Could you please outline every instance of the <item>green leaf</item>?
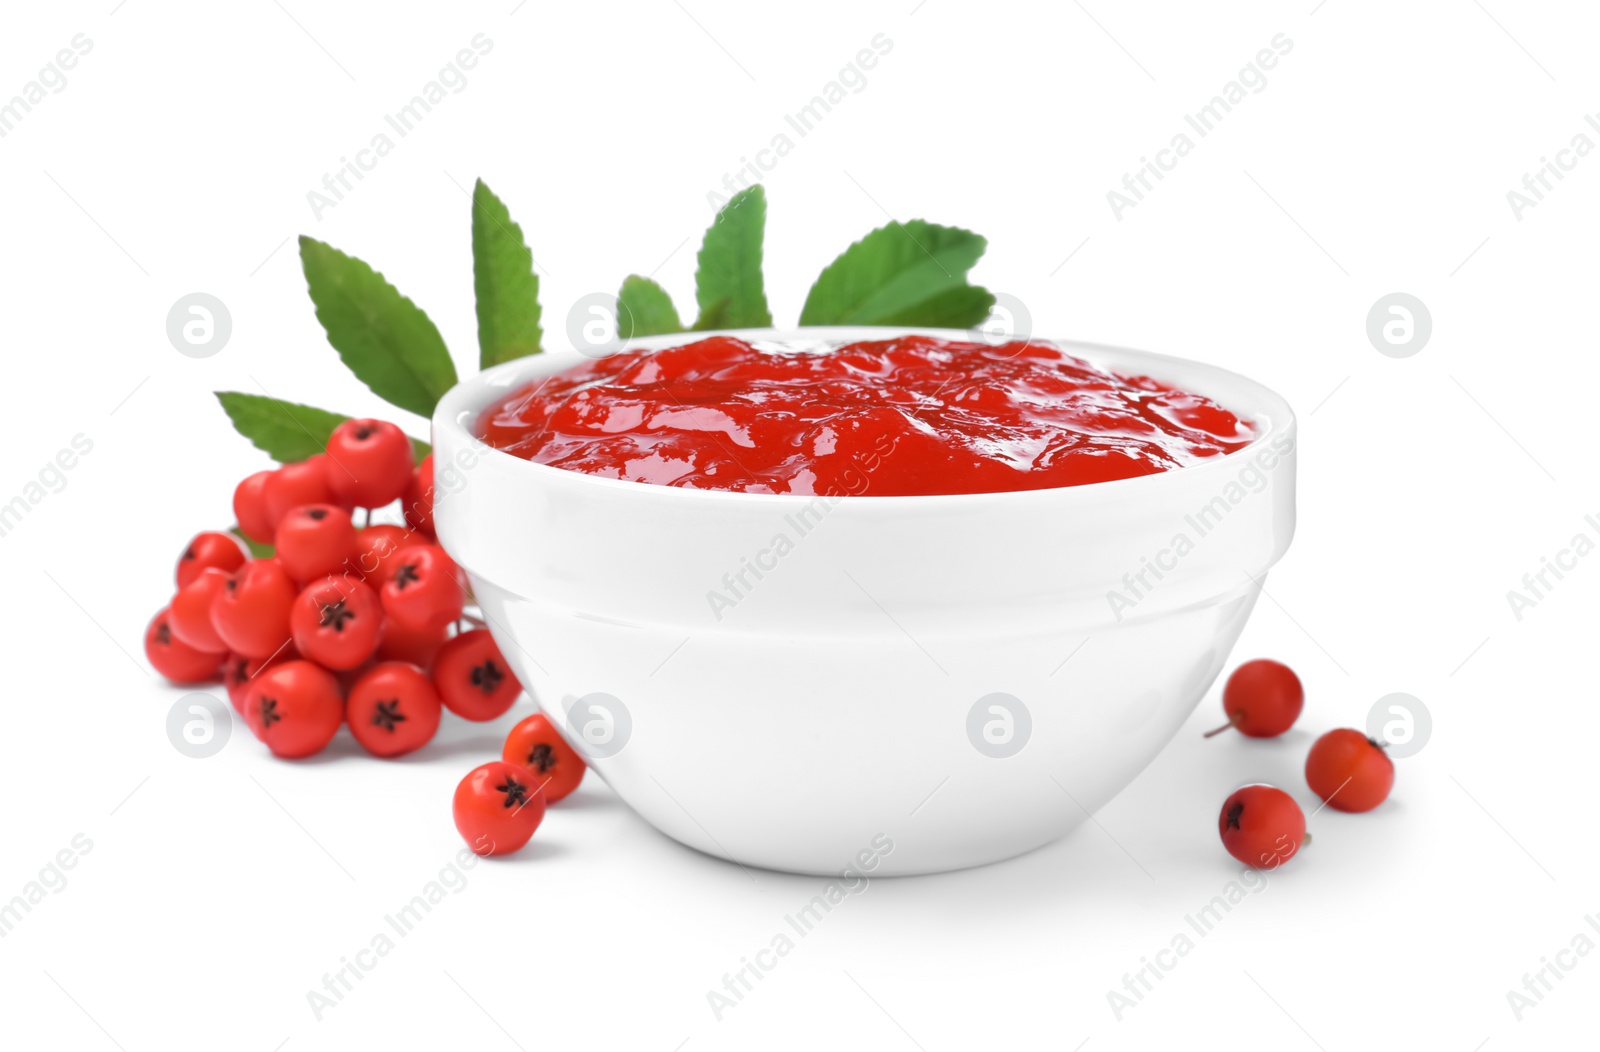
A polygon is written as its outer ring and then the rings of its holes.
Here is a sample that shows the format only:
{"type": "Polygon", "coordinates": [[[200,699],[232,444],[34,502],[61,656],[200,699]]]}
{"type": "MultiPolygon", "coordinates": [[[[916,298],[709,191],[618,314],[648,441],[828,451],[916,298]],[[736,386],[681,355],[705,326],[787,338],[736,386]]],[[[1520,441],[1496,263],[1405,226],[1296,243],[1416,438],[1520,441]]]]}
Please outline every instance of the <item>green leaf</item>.
{"type": "Polygon", "coordinates": [[[734,327],[725,323],[730,303],[729,299],[722,298],[709,305],[702,308],[700,316],[692,327],[692,331],[702,331],[734,327]]]}
{"type": "Polygon", "coordinates": [[[275,551],[274,547],[254,540],[244,533],[240,527],[236,525],[230,528],[229,532],[238,538],[250,551],[252,558],[261,559],[274,557],[275,551]]]}
{"type": "Polygon", "coordinates": [[[985,238],[966,230],[912,219],[905,223],[894,222],[875,230],[851,246],[822,271],[809,292],[799,320],[802,326],[840,324],[912,324],[971,327],[985,319],[993,300],[986,292],[974,293],[965,276],[987,248],[985,238]]]}
{"type": "Polygon", "coordinates": [[[932,298],[878,320],[872,324],[954,328],[974,328],[988,318],[996,301],[994,294],[982,286],[962,285],[943,292],[932,298]]]}
{"type": "Polygon", "coordinates": [[[300,237],[302,264],[318,319],[347,367],[375,393],[395,406],[429,417],[439,398],[457,382],[457,373],[440,333],[427,315],[367,264],[313,238],[300,237]]]}
{"type": "Polygon", "coordinates": [[[236,392],[216,392],[216,396],[237,430],[257,447],[281,463],[299,462],[323,451],[334,428],[348,418],[342,415],[265,396],[236,392]]]}
{"type": "Polygon", "coordinates": [[[683,331],[684,327],[668,294],[659,284],[646,277],[631,274],[622,283],[618,296],[618,338],[623,339],[683,331]]]}
{"type": "MultiPolygon", "coordinates": [[[[216,392],[216,396],[237,430],[281,464],[302,461],[323,451],[335,427],[350,417],[316,408],[284,401],[266,396],[237,392],[216,392]]],[[[415,461],[419,462],[432,451],[430,445],[412,437],[411,442],[415,461]]]]}
{"type": "Polygon", "coordinates": [[[766,208],[764,190],[759,183],[736,193],[720,211],[706,233],[699,253],[696,277],[696,299],[701,312],[694,329],[770,327],[772,320],[765,297],[761,265],[766,208]]]}
{"type": "Polygon", "coordinates": [[[542,352],[541,310],[538,298],[539,282],[522,230],[512,219],[505,204],[479,178],[473,192],[472,226],[475,293],[481,368],[542,352]]]}

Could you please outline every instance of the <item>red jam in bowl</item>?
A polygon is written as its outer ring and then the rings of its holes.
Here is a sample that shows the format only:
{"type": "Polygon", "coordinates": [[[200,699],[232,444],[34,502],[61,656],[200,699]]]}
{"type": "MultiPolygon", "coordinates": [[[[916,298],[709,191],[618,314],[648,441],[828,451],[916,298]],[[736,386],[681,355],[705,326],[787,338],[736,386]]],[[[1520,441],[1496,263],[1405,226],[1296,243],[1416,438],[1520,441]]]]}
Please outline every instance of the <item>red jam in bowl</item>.
{"type": "Polygon", "coordinates": [[[1073,486],[1158,473],[1238,450],[1255,438],[1250,424],[1211,400],[1146,378],[1115,375],[1040,341],[991,344],[909,336],[833,347],[819,342],[751,343],[732,337],[710,337],[665,350],[614,354],[541,379],[509,395],[483,413],[478,430],[487,444],[534,462],[596,476],[662,485],[756,493],[892,496],[994,492],[1073,486]]]}

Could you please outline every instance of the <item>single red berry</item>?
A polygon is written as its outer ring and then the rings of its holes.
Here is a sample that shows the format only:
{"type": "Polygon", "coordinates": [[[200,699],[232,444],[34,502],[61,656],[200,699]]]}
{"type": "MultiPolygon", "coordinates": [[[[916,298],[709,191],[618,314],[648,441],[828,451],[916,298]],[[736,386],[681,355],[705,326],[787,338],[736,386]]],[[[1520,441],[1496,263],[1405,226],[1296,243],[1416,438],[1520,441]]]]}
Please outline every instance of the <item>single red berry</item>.
{"type": "Polygon", "coordinates": [[[348,512],[331,504],[311,504],[291,509],[278,524],[276,530],[276,556],[293,578],[301,584],[328,576],[346,572],[358,554],[357,534],[348,512]]]}
{"type": "Polygon", "coordinates": [[[376,653],[383,626],[381,607],[376,592],[353,576],[331,576],[307,586],[295,600],[290,616],[290,627],[295,647],[300,654],[330,670],[339,671],[356,669],[376,653]]]}
{"type": "Polygon", "coordinates": [[[394,557],[405,547],[419,543],[426,543],[426,538],[411,530],[397,525],[378,524],[369,526],[357,531],[357,553],[353,567],[346,571],[359,575],[374,588],[379,588],[392,577],[395,566],[394,557]]]}
{"type": "Polygon", "coordinates": [[[441,717],[441,701],[428,676],[412,665],[400,662],[385,662],[370,668],[350,689],[346,707],[346,717],[353,735],[361,745],[376,756],[393,757],[408,753],[424,745],[435,736],[441,717]]]}
{"type": "Polygon", "coordinates": [[[247,477],[237,485],[233,499],[233,508],[236,520],[242,532],[251,539],[262,544],[271,544],[273,539],[275,520],[269,515],[265,493],[265,483],[274,472],[270,469],[257,472],[247,477]]]}
{"type": "Polygon", "coordinates": [[[1256,783],[1237,790],[1225,800],[1219,818],[1219,831],[1226,850],[1237,860],[1260,869],[1275,869],[1294,856],[1307,839],[1305,817],[1299,805],[1284,790],[1256,783]]]}
{"type": "Polygon", "coordinates": [[[325,450],[330,460],[329,480],[342,501],[364,508],[381,508],[402,496],[412,478],[413,456],[409,438],[394,424],[374,419],[353,419],[342,422],[333,431],[325,450]]]}
{"type": "Polygon", "coordinates": [[[233,575],[221,569],[208,568],[177,592],[169,606],[169,621],[173,634],[182,642],[195,649],[209,653],[225,654],[230,648],[217,632],[212,617],[213,604],[217,596],[225,592],[233,575]]]}
{"type": "Polygon", "coordinates": [[[147,658],[158,673],[171,682],[183,684],[198,683],[214,679],[225,657],[223,653],[210,653],[198,650],[184,643],[175,636],[171,629],[169,609],[163,609],[149,622],[144,641],[147,658]]]}
{"type": "Polygon", "coordinates": [[[252,731],[277,757],[300,758],[320,752],[336,734],[343,717],[343,702],[337,681],[333,675],[309,661],[297,660],[274,665],[259,674],[247,689],[245,699],[245,720],[252,731]]]}
{"type": "Polygon", "coordinates": [[[403,549],[396,559],[393,575],[381,588],[381,597],[386,617],[410,631],[417,632],[443,628],[460,618],[464,604],[464,593],[458,568],[442,548],[432,544],[420,544],[403,549]]]}
{"type": "Polygon", "coordinates": [[[317,454],[302,462],[284,465],[272,472],[263,484],[265,509],[274,529],[289,512],[299,506],[317,504],[330,504],[347,507],[345,502],[337,498],[331,485],[330,474],[331,465],[325,454],[317,454]]]}
{"type": "Polygon", "coordinates": [[[546,804],[545,797],[525,768],[496,760],[474,769],[459,784],[453,797],[453,816],[457,828],[473,852],[482,857],[514,852],[526,844],[542,820],[546,804]]]}
{"type": "Polygon", "coordinates": [[[406,522],[415,530],[430,538],[436,537],[433,519],[434,479],[433,457],[430,452],[416,468],[409,483],[403,502],[406,522]]]}
{"type": "Polygon", "coordinates": [[[212,601],[210,619],[226,649],[251,658],[269,658],[291,640],[290,613],[299,590],[277,558],[251,560],[238,570],[212,601]]]}
{"type": "Polygon", "coordinates": [[[548,802],[552,804],[564,798],[577,788],[587,769],[585,761],[567,742],[543,713],[537,713],[520,721],[510,732],[503,747],[502,759],[506,762],[528,768],[548,802]]]}
{"type": "Polygon", "coordinates": [[[197,534],[185,548],[178,561],[176,568],[176,586],[181,589],[200,575],[201,571],[208,568],[216,568],[231,573],[248,560],[248,553],[236,538],[230,534],[212,531],[197,534]]]}
{"type": "Polygon", "coordinates": [[[493,720],[507,711],[521,693],[521,686],[487,629],[473,629],[449,639],[438,652],[433,663],[434,682],[446,707],[463,718],[478,722],[493,720]]]}
{"type": "Polygon", "coordinates": [[[386,619],[377,655],[380,660],[404,661],[426,669],[432,666],[438,652],[448,640],[448,627],[426,628],[421,631],[413,631],[386,619]]]}
{"type": "Polygon", "coordinates": [[[1308,785],[1327,805],[1337,810],[1356,813],[1373,810],[1388,797],[1394,783],[1394,765],[1381,744],[1355,729],[1339,729],[1324,734],[1311,746],[1305,768],[1308,785]]]}
{"type": "Polygon", "coordinates": [[[292,645],[287,645],[277,654],[268,658],[250,658],[236,654],[228,654],[222,666],[223,678],[230,702],[238,714],[243,718],[245,697],[251,681],[265,668],[288,661],[301,659],[292,645]]]}
{"type": "Polygon", "coordinates": [[[1291,727],[1303,709],[1304,693],[1300,680],[1287,665],[1267,659],[1256,659],[1240,665],[1229,678],[1224,688],[1223,705],[1230,722],[1205,734],[1208,738],[1234,727],[1249,737],[1265,738],[1280,735],[1291,727]]]}

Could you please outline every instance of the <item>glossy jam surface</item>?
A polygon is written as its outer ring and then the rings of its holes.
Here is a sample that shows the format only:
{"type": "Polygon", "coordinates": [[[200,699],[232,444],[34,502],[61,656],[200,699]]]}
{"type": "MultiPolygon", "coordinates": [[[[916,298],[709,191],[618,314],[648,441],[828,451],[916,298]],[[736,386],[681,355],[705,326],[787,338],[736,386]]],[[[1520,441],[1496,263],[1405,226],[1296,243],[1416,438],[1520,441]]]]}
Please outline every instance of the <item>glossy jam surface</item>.
{"type": "Polygon", "coordinates": [[[587,474],[651,484],[760,493],[887,496],[992,492],[1073,486],[1163,472],[1240,449],[1255,437],[1250,424],[1211,400],[1141,377],[1117,376],[1038,340],[996,345],[911,336],[832,347],[819,343],[757,344],[716,336],[664,350],[616,354],[546,377],[504,398],[480,417],[479,433],[488,444],[532,461],[587,474]]]}

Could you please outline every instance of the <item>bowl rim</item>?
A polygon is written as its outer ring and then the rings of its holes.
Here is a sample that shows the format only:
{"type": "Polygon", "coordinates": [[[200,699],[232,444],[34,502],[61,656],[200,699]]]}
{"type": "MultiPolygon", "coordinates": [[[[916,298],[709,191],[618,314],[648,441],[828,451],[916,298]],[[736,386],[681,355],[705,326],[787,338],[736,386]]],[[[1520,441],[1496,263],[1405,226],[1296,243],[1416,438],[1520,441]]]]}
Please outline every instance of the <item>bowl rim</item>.
{"type": "Polygon", "coordinates": [[[471,427],[489,405],[525,382],[589,360],[632,351],[658,350],[716,336],[730,336],[752,341],[815,340],[852,341],[924,335],[951,340],[992,342],[976,331],[935,327],[857,325],[721,329],[656,335],[607,344],[594,354],[563,346],[495,365],[459,382],[441,397],[432,416],[433,446],[439,448],[441,431],[454,432],[446,447],[493,457],[498,465],[533,484],[560,485],[646,500],[736,502],[743,506],[801,507],[820,499],[843,506],[895,508],[922,513],[955,502],[971,507],[979,502],[1080,501],[1088,504],[1113,495],[1130,498],[1167,480],[1230,472],[1296,430],[1297,419],[1286,398],[1250,377],[1198,360],[1115,345],[1029,335],[1067,352],[1127,375],[1130,370],[1117,362],[1130,360],[1142,364],[1132,372],[1206,395],[1205,387],[1226,386],[1243,393],[1222,404],[1266,426],[1249,444],[1230,453],[1153,474],[1081,485],[974,493],[894,495],[854,494],[772,494],[661,485],[587,474],[531,461],[486,444],[471,427]],[[1187,378],[1172,381],[1166,368],[1187,378]]]}

